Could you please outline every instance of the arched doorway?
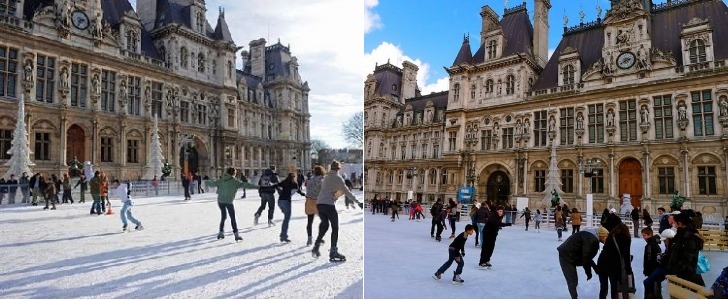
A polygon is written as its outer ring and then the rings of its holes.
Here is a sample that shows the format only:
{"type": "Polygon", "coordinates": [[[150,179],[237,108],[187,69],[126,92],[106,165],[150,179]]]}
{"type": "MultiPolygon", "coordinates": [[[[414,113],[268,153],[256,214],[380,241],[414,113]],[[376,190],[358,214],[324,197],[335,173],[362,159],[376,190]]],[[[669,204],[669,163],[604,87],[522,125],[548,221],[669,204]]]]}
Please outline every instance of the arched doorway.
{"type": "Polygon", "coordinates": [[[180,152],[180,167],[181,165],[184,173],[185,159],[188,164],[188,171],[197,174],[199,171],[199,154],[195,146],[193,145],[189,146],[185,146],[181,147],[180,152]]]}
{"type": "Polygon", "coordinates": [[[619,166],[619,192],[618,196],[621,198],[623,194],[631,194],[631,205],[634,207],[641,207],[641,200],[643,188],[642,185],[642,174],[640,162],[636,159],[632,158],[628,158],[621,162],[619,166]]]}
{"type": "Polygon", "coordinates": [[[505,172],[499,171],[494,171],[489,177],[486,186],[487,200],[490,202],[494,202],[499,205],[504,205],[508,203],[508,198],[510,194],[510,182],[509,178],[505,172]]]}
{"type": "Polygon", "coordinates": [[[82,162],[86,160],[85,155],[85,139],[86,139],[84,130],[78,125],[74,124],[75,125],[70,126],[66,133],[66,157],[69,162],[76,156],[77,160],[82,162]]]}

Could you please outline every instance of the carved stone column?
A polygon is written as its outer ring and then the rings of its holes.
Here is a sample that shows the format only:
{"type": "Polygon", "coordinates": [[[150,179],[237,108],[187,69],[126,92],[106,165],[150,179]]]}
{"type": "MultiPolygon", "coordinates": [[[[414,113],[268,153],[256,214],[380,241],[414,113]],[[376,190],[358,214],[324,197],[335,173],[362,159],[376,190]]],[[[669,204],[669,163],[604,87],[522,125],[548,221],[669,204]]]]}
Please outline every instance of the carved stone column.
{"type": "Polygon", "coordinates": [[[60,136],[60,142],[59,161],[59,165],[62,169],[66,169],[67,157],[67,119],[65,113],[61,115],[60,120],[59,130],[60,136]]]}

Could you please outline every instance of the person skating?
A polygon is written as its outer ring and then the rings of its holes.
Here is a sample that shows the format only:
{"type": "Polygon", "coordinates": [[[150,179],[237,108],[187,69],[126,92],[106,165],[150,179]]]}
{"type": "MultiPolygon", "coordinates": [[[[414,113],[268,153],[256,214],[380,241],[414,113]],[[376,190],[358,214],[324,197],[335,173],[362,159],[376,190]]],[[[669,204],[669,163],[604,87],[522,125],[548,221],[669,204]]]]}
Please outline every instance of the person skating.
{"type": "Polygon", "coordinates": [[[307,216],[307,224],[306,229],[308,237],[307,246],[313,245],[312,227],[315,216],[318,214],[316,200],[320,192],[324,176],[326,173],[324,167],[318,165],[314,167],[314,176],[306,181],[306,193],[305,212],[307,216]]]}
{"type": "Polygon", "coordinates": [[[56,195],[56,185],[53,183],[52,178],[47,178],[45,188],[44,190],[45,206],[43,209],[45,210],[49,209],[49,201],[52,206],[49,210],[56,210],[56,199],[54,198],[56,195]]]}
{"type": "Polygon", "coordinates": [[[276,225],[273,221],[275,199],[274,194],[278,187],[279,179],[276,170],[276,166],[271,165],[269,169],[264,170],[263,173],[258,182],[259,190],[259,194],[261,198],[261,204],[254,215],[254,224],[257,225],[262,212],[268,204],[268,227],[276,225]]]}
{"type": "Polygon", "coordinates": [[[395,216],[397,220],[398,218],[399,220],[399,211],[401,210],[401,206],[402,204],[399,199],[395,199],[397,200],[392,201],[390,205],[390,208],[392,212],[391,221],[391,222],[395,222],[395,216]]]}
{"type": "Polygon", "coordinates": [[[480,238],[480,233],[478,229],[477,218],[477,211],[480,206],[480,205],[477,201],[474,201],[469,214],[471,222],[474,228],[476,237],[475,238],[475,247],[478,247],[480,241],[479,236],[480,238]]]}
{"type": "Polygon", "coordinates": [[[88,184],[87,184],[85,175],[81,174],[79,180],[73,188],[74,189],[79,186],[80,186],[80,196],[79,203],[85,203],[85,194],[88,189],[88,184]]]}
{"type": "Polygon", "coordinates": [[[483,239],[479,267],[484,269],[485,268],[489,269],[492,267],[490,260],[494,250],[498,233],[501,228],[505,226],[511,226],[511,223],[506,224],[501,221],[504,213],[504,206],[498,206],[494,212],[489,215],[482,233],[483,239]]]}
{"type": "Polygon", "coordinates": [[[186,174],[183,173],[181,176],[182,185],[183,187],[185,200],[191,200],[190,189],[190,177],[186,174]]]}
{"type": "Polygon", "coordinates": [[[480,206],[476,212],[476,219],[477,227],[476,229],[480,234],[476,236],[479,240],[476,240],[476,246],[483,244],[483,230],[490,214],[490,208],[487,202],[483,202],[480,206]]]}
{"type": "MultiPolygon", "coordinates": [[[[651,227],[644,227],[641,231],[642,236],[646,243],[644,250],[643,267],[643,275],[648,278],[659,266],[658,257],[661,253],[660,242],[660,237],[653,234],[653,231],[651,227]]],[[[644,299],[650,299],[661,298],[661,288],[658,282],[652,282],[651,286],[645,286],[644,299]]]]}
{"type": "Polygon", "coordinates": [[[637,238],[639,237],[640,223],[639,221],[641,212],[639,207],[634,207],[630,214],[630,216],[632,220],[634,237],[637,238]]]}
{"type": "Polygon", "coordinates": [[[554,215],[555,227],[557,232],[558,240],[558,241],[562,241],[562,234],[565,227],[565,221],[564,221],[562,208],[558,205],[555,209],[554,215]]]}
{"type": "Polygon", "coordinates": [[[452,280],[453,284],[463,284],[464,280],[460,276],[463,270],[465,253],[464,248],[468,236],[473,234],[474,228],[471,224],[467,224],[463,233],[459,234],[449,246],[448,251],[448,260],[437,270],[433,276],[434,279],[438,280],[442,278],[442,274],[451,266],[454,260],[458,264],[452,280]]]}
{"type": "Polygon", "coordinates": [[[451,239],[455,238],[456,225],[456,221],[458,216],[458,205],[452,198],[448,198],[448,209],[449,213],[448,217],[449,223],[452,232],[450,238],[451,239]]]}
{"type": "Polygon", "coordinates": [[[42,200],[44,197],[45,184],[45,180],[40,173],[35,173],[30,179],[29,183],[32,190],[32,205],[35,206],[38,204],[37,198],[40,196],[42,200]]]}
{"type": "Polygon", "coordinates": [[[286,243],[290,243],[287,232],[288,230],[291,214],[291,203],[293,194],[297,193],[305,197],[306,195],[300,191],[300,188],[295,180],[296,178],[294,173],[289,173],[287,177],[279,184],[279,194],[278,205],[282,212],[284,216],[281,226],[280,241],[286,243]]]}
{"type": "Polygon", "coordinates": [[[102,212],[101,199],[100,193],[101,189],[100,171],[95,171],[93,176],[89,182],[90,191],[93,201],[91,209],[89,214],[94,214],[101,215],[102,212]]]}
{"type": "Polygon", "coordinates": [[[224,239],[224,225],[228,214],[230,217],[234,236],[236,242],[242,241],[242,237],[240,237],[237,226],[233,202],[236,193],[239,188],[247,186],[250,187],[257,187],[251,184],[240,181],[235,178],[236,168],[228,168],[219,180],[207,180],[205,184],[209,187],[217,187],[217,202],[221,215],[219,226],[219,232],[216,239],[224,239]]]}
{"type": "MultiPolygon", "coordinates": [[[[245,182],[243,183],[247,183],[249,182],[247,177],[241,171],[240,176],[240,181],[245,182]]],[[[247,188],[243,187],[243,196],[242,194],[241,199],[245,199],[246,197],[246,189],[247,188]]]]}
{"type": "Polygon", "coordinates": [[[28,175],[24,172],[21,176],[19,180],[20,190],[21,188],[22,198],[21,203],[27,203],[29,199],[29,192],[30,188],[28,175]]]}
{"type": "Polygon", "coordinates": [[[613,230],[617,225],[622,224],[621,218],[617,215],[616,211],[617,210],[613,208],[608,211],[609,212],[607,215],[606,220],[603,224],[604,227],[609,231],[613,230]]]}
{"type": "Polygon", "coordinates": [[[629,297],[629,292],[625,290],[620,290],[620,287],[628,284],[623,281],[622,273],[632,274],[630,253],[631,241],[629,229],[624,223],[620,223],[611,230],[597,261],[597,274],[599,275],[600,287],[599,297],[602,299],[606,298],[608,290],[611,294],[612,299],[616,299],[620,297],[625,298],[629,297]],[[622,260],[624,263],[624,270],[622,266],[622,260]]]}
{"type": "Polygon", "coordinates": [[[524,218],[525,216],[525,227],[526,225],[525,231],[528,231],[529,223],[531,219],[531,212],[527,206],[524,210],[524,211],[520,217],[518,218],[524,218]]]}
{"type": "Polygon", "coordinates": [[[337,245],[339,224],[338,223],[338,214],[335,205],[337,198],[342,194],[356,202],[356,198],[346,186],[343,179],[337,174],[341,168],[339,162],[335,160],[331,163],[330,172],[324,178],[322,183],[321,190],[317,198],[317,208],[321,222],[319,226],[319,232],[312,251],[314,257],[320,257],[319,248],[322,242],[323,237],[326,233],[329,227],[329,223],[332,230],[331,235],[331,246],[329,255],[330,261],[346,261],[345,256],[341,255],[338,251],[337,245]]]}
{"type": "Polygon", "coordinates": [[[540,224],[542,221],[543,217],[539,209],[537,209],[536,214],[534,217],[535,225],[534,229],[536,229],[536,233],[540,233],[540,224]]]}
{"type": "Polygon", "coordinates": [[[59,199],[58,193],[61,192],[61,181],[55,174],[51,174],[50,180],[53,182],[51,183],[55,185],[55,193],[53,196],[54,202],[57,204],[61,204],[60,197],[59,199]]]}
{"type": "Polygon", "coordinates": [[[700,234],[694,227],[695,212],[691,209],[682,209],[679,214],[674,215],[674,222],[677,229],[675,236],[671,241],[668,253],[667,275],[675,275],[680,278],[705,287],[705,283],[701,275],[696,272],[697,270],[699,252],[703,249],[705,239],[700,234]]]}
{"type": "Polygon", "coordinates": [[[438,218],[442,209],[443,209],[442,203],[441,199],[438,198],[431,208],[430,211],[432,219],[431,224],[431,237],[434,238],[435,236],[435,228],[437,224],[442,222],[444,220],[438,218]]]}
{"type": "Polygon", "coordinates": [[[120,212],[120,216],[123,226],[122,231],[126,232],[127,230],[128,224],[127,220],[132,222],[135,226],[135,230],[143,230],[144,228],[141,222],[134,217],[131,210],[133,205],[132,199],[130,195],[131,191],[131,184],[132,183],[128,182],[122,185],[118,179],[114,179],[113,183],[114,193],[115,197],[118,197],[122,202],[122,207],[120,212]]]}
{"type": "Polygon", "coordinates": [[[596,231],[592,229],[578,232],[570,236],[560,245],[557,248],[559,255],[559,263],[563,274],[567,284],[568,290],[573,300],[578,298],[577,290],[578,280],[576,267],[582,266],[587,276],[587,280],[592,279],[592,268],[596,266],[593,260],[599,249],[599,243],[605,243],[609,232],[603,227],[599,227],[596,231]]]}
{"type": "Polygon", "coordinates": [[[572,208],[571,218],[572,228],[572,234],[580,231],[581,223],[582,225],[582,216],[580,212],[579,212],[577,208],[572,208]]]}
{"type": "Polygon", "coordinates": [[[443,230],[447,230],[446,222],[448,215],[448,210],[446,209],[441,209],[439,214],[436,216],[432,218],[436,220],[437,230],[436,235],[435,237],[436,241],[441,242],[441,237],[443,230]]]}
{"type": "Polygon", "coordinates": [[[198,194],[204,193],[205,191],[203,187],[202,186],[202,177],[200,174],[196,174],[195,177],[196,182],[197,180],[197,190],[198,194]]]}
{"type": "Polygon", "coordinates": [[[64,173],[63,175],[62,188],[63,186],[62,202],[65,203],[69,203],[69,202],[73,205],[74,201],[71,194],[71,188],[72,190],[70,178],[68,174],[69,173],[64,173]]]}
{"type": "Polygon", "coordinates": [[[100,192],[101,206],[101,214],[111,214],[111,204],[108,197],[109,189],[109,182],[107,176],[102,170],[99,175],[100,192]]]}

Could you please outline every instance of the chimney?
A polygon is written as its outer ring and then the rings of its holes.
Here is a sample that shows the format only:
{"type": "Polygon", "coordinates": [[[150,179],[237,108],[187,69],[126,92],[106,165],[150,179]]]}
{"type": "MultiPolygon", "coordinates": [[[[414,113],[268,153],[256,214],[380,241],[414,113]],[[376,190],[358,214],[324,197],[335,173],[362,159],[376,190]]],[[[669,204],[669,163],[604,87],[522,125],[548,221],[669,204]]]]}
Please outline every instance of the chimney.
{"type": "Polygon", "coordinates": [[[417,76],[418,68],[415,64],[408,61],[403,61],[403,68],[402,89],[401,100],[404,104],[404,100],[412,98],[416,96],[416,92],[417,82],[416,78],[417,76]]]}
{"type": "Polygon", "coordinates": [[[265,79],[265,57],[266,53],[265,48],[266,40],[262,38],[257,40],[249,42],[250,56],[251,74],[265,79]]]}
{"type": "Polygon", "coordinates": [[[534,9],[534,21],[533,54],[539,66],[544,67],[548,61],[548,37],[549,27],[548,18],[549,10],[552,6],[551,5],[550,0],[535,0],[534,9]]]}

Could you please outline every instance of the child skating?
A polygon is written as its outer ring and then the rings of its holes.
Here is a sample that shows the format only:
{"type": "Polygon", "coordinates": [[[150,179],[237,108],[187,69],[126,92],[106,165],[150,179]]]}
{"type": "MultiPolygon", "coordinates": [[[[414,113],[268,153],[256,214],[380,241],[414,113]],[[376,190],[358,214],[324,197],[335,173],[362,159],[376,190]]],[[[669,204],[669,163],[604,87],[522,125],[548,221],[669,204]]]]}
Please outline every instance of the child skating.
{"type": "Polygon", "coordinates": [[[464,264],[464,246],[467,240],[467,236],[474,234],[474,227],[470,224],[465,225],[465,231],[457,236],[453,242],[449,246],[449,257],[447,261],[439,268],[433,276],[434,279],[438,280],[442,278],[442,274],[451,266],[453,261],[457,262],[457,267],[454,273],[452,281],[453,284],[463,284],[464,280],[460,278],[464,264]]]}
{"type": "Polygon", "coordinates": [[[136,225],[135,228],[137,230],[143,230],[144,228],[139,220],[135,219],[132,213],[131,209],[133,205],[132,200],[130,196],[131,188],[131,183],[127,182],[126,184],[120,184],[119,180],[114,179],[113,183],[115,188],[115,192],[116,196],[120,198],[123,203],[120,213],[121,220],[123,225],[122,231],[126,232],[128,226],[127,219],[136,225]]]}

